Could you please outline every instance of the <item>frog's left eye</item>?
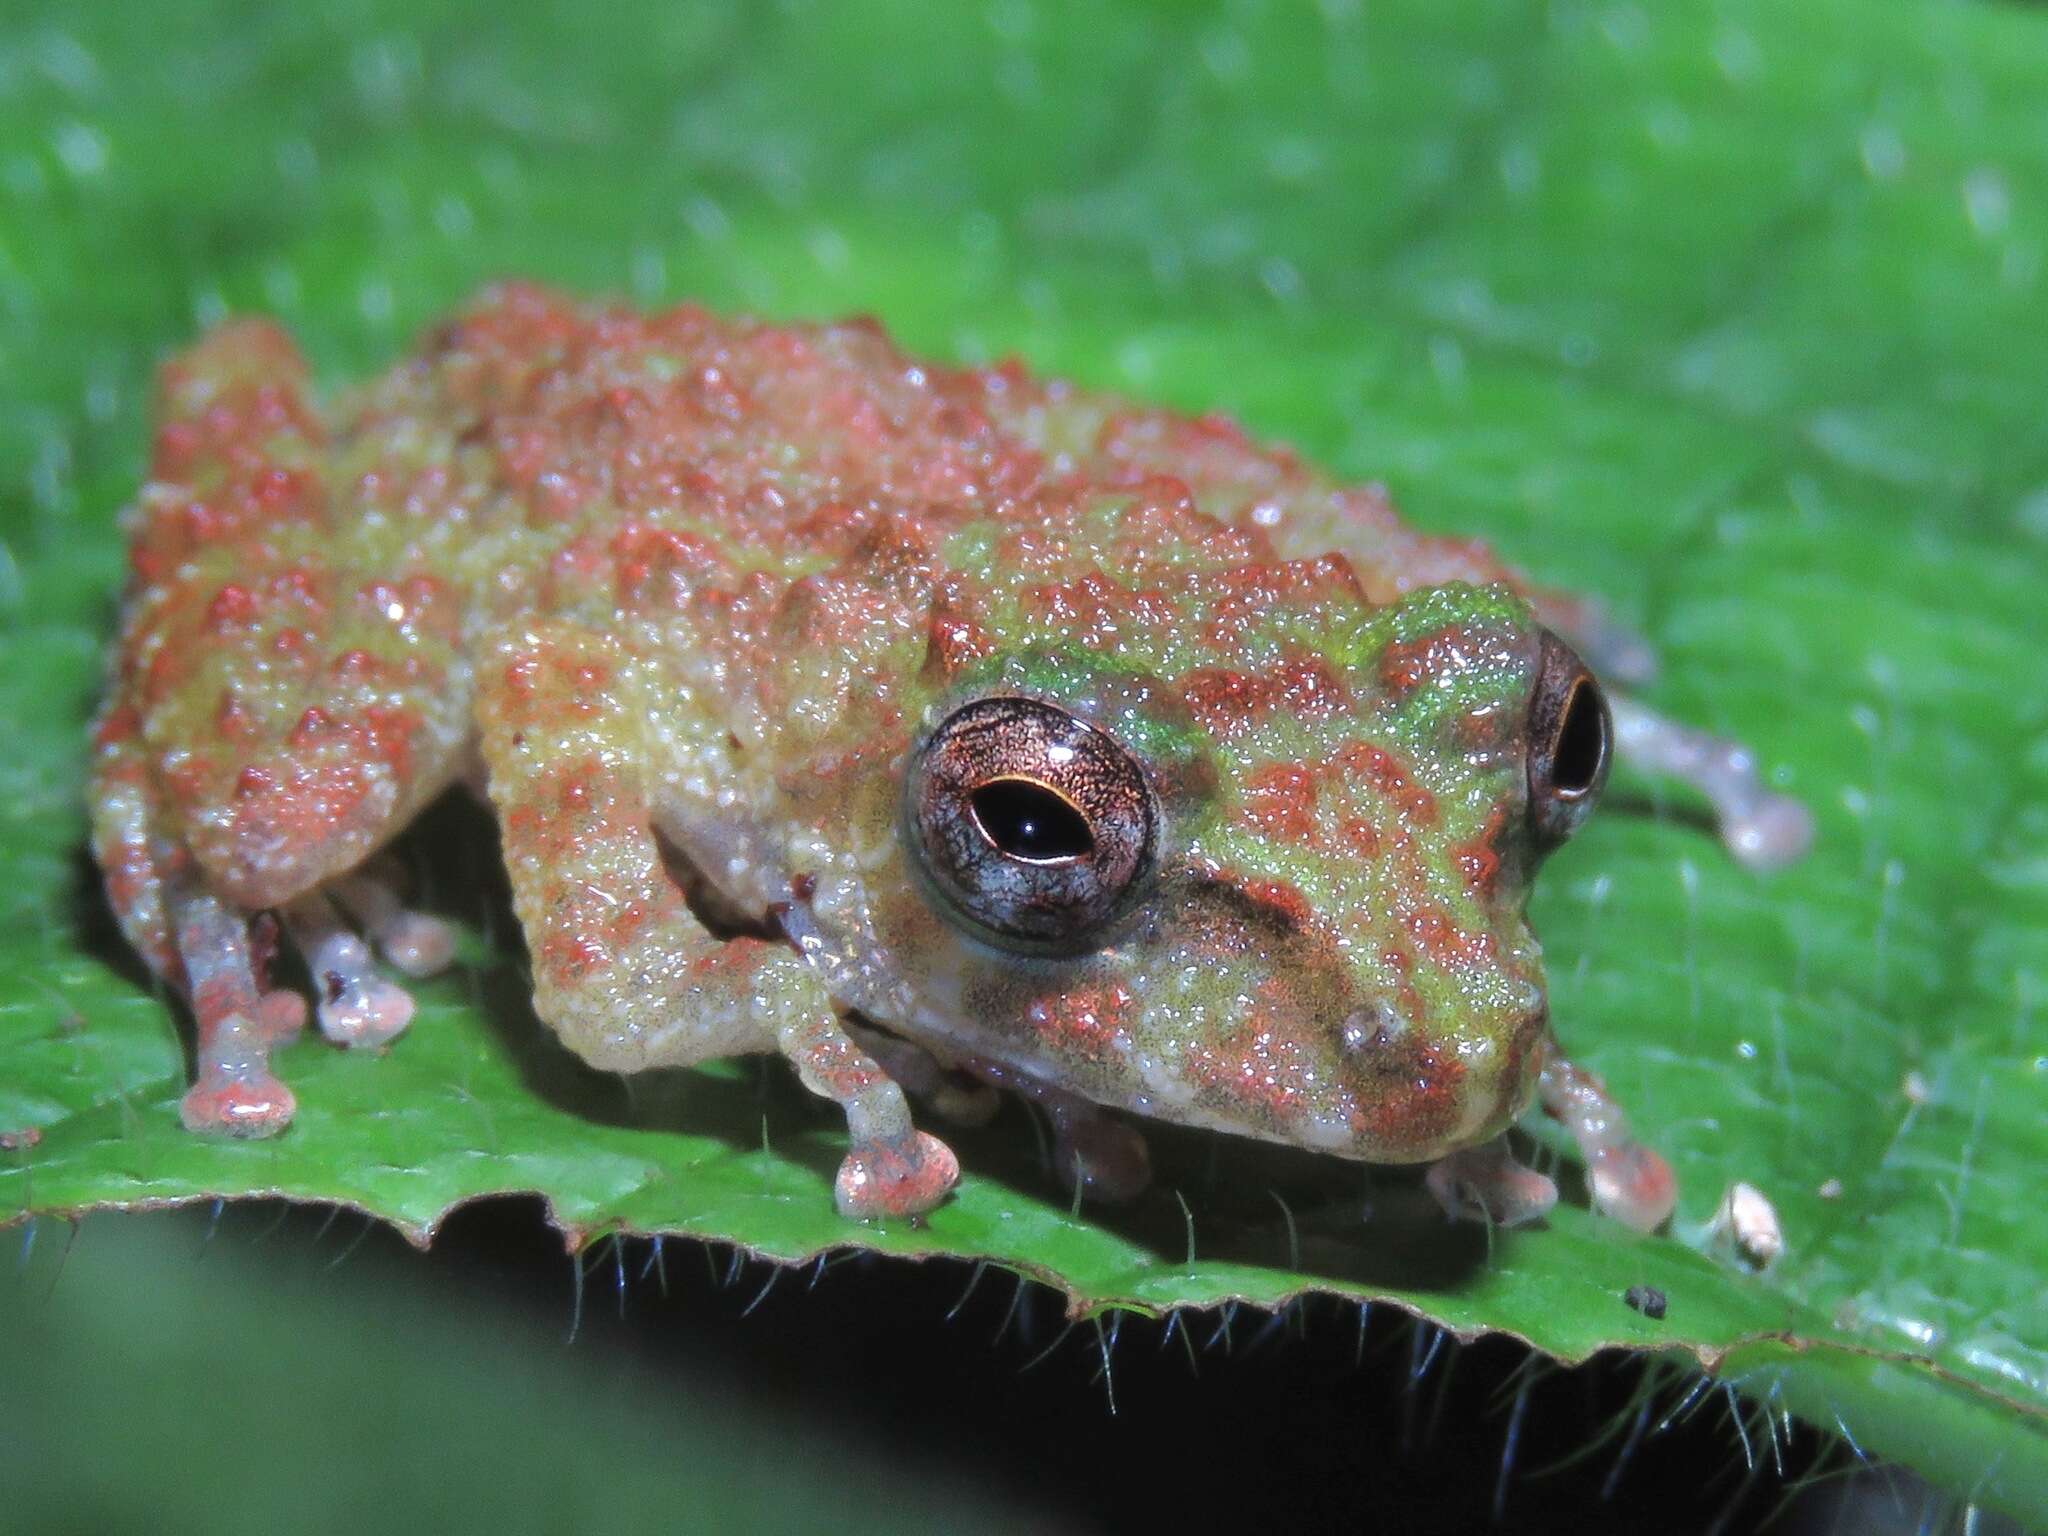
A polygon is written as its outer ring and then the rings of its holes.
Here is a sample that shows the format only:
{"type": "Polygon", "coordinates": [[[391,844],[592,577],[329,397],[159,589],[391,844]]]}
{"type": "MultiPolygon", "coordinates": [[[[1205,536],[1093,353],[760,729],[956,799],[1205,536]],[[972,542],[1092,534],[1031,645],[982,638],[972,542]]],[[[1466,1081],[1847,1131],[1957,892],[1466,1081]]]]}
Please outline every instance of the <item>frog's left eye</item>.
{"type": "Polygon", "coordinates": [[[1542,634],[1538,678],[1529,711],[1527,772],[1530,814],[1539,842],[1549,847],[1567,839],[1591,812],[1608,775],[1612,729],[1608,706],[1597,681],[1572,649],[1546,630],[1542,634]]]}
{"type": "Polygon", "coordinates": [[[996,942],[1031,951],[1077,953],[1097,946],[1143,888],[1152,869],[1159,817],[1156,798],[1140,763],[1108,734],[1054,705],[1023,697],[990,697],[967,704],[944,719],[917,751],[906,782],[906,834],[914,859],[949,910],[996,942]]]}

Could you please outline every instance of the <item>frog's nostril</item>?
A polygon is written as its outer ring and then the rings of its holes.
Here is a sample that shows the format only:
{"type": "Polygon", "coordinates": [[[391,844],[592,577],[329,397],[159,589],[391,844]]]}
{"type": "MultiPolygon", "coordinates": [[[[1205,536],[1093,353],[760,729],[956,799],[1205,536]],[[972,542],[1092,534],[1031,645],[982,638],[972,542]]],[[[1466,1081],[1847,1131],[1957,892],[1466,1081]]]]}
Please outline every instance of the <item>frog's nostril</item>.
{"type": "Polygon", "coordinates": [[[1346,1017],[1339,1031],[1339,1046],[1346,1055],[1356,1055],[1392,1044],[1406,1032],[1407,1021],[1391,1002],[1379,998],[1367,1007],[1356,1010],[1346,1017]]]}

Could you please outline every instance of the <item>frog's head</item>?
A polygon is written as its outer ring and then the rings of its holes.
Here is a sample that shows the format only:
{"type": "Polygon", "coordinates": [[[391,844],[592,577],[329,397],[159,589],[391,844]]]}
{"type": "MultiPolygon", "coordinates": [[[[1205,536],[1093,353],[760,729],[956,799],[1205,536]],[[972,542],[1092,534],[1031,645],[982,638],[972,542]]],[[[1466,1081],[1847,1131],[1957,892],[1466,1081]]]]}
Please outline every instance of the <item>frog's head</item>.
{"type": "Polygon", "coordinates": [[[1584,820],[1605,781],[1610,723],[1598,687],[1580,661],[1506,588],[1434,587],[1386,608],[1367,604],[1346,561],[1174,559],[1158,546],[1051,581],[1011,578],[1015,550],[989,563],[1001,587],[953,582],[918,693],[907,700],[908,748],[888,776],[894,850],[871,861],[867,908],[877,968],[897,982],[896,1023],[1098,1100],[1152,1115],[1376,1161],[1422,1161],[1493,1135],[1527,1104],[1547,1023],[1541,951],[1524,918],[1529,881],[1542,856],[1584,820]]]}

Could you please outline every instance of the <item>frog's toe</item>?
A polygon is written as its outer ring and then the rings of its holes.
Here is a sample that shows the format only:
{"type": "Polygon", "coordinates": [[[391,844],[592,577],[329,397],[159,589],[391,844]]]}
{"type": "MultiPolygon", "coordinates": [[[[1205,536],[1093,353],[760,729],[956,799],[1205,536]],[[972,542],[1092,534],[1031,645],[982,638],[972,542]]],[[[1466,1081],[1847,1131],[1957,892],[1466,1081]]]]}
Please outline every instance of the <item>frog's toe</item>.
{"type": "Polygon", "coordinates": [[[366,976],[344,980],[331,971],[322,977],[323,995],[318,1012],[323,1036],[349,1048],[385,1046],[408,1028],[416,1006],[408,991],[379,976],[366,976]]]}
{"type": "Polygon", "coordinates": [[[1550,1178],[1521,1164],[1510,1151],[1503,1137],[1490,1142],[1451,1153],[1431,1165],[1425,1177],[1426,1187],[1449,1218],[1482,1219],[1501,1226],[1519,1226],[1544,1217],[1557,1202],[1556,1186],[1550,1178]]]}
{"type": "Polygon", "coordinates": [[[423,978],[438,974],[452,962],[454,951],[454,932],[450,925],[438,918],[406,909],[395,914],[391,921],[377,930],[375,936],[379,951],[390,964],[410,977],[423,978]]]}
{"type": "Polygon", "coordinates": [[[853,1219],[915,1216],[938,1206],[959,1179],[958,1158],[944,1142],[926,1133],[915,1131],[895,1142],[876,1140],[856,1143],[844,1161],[835,1184],[835,1201],[840,1214],[853,1219]]]}
{"type": "Polygon", "coordinates": [[[452,962],[455,946],[453,928],[443,920],[408,907],[401,896],[402,881],[393,861],[386,858],[334,883],[331,894],[371,939],[386,962],[409,977],[422,978],[439,973],[452,962]]]}
{"type": "Polygon", "coordinates": [[[245,1062],[216,1064],[199,1078],[180,1100],[180,1118],[185,1128],[192,1132],[256,1139],[274,1136],[285,1129],[295,1114],[296,1102],[292,1092],[256,1058],[245,1062]]]}
{"type": "Polygon", "coordinates": [[[1761,794],[1739,812],[1727,816],[1721,824],[1722,839],[1733,857],[1750,869],[1764,871],[1781,867],[1802,857],[1811,846],[1814,835],[1814,817],[1805,805],[1790,797],[1773,793],[1761,794]]]}
{"type": "Polygon", "coordinates": [[[1137,1198],[1149,1187],[1152,1175],[1148,1146],[1140,1131],[1089,1106],[1084,1109],[1055,1109],[1055,1163],[1062,1182],[1068,1189],[1078,1188],[1085,1196],[1121,1204],[1137,1198]]]}
{"type": "Polygon", "coordinates": [[[1597,1209],[1637,1231],[1652,1232],[1670,1216],[1676,1201],[1676,1179],[1669,1165],[1658,1153],[1632,1137],[1597,1151],[1588,1164],[1588,1183],[1597,1209]]]}
{"type": "Polygon", "coordinates": [[[281,988],[265,992],[259,997],[255,1018],[256,1033],[268,1048],[291,1043],[302,1033],[308,1018],[307,1000],[296,991],[281,988]]]}
{"type": "Polygon", "coordinates": [[[366,943],[342,922],[325,894],[316,891],[284,908],[285,923],[306,964],[316,989],[318,1022],[323,1036],[349,1048],[387,1045],[410,1025],[415,1005],[407,992],[378,973],[366,943]]]}

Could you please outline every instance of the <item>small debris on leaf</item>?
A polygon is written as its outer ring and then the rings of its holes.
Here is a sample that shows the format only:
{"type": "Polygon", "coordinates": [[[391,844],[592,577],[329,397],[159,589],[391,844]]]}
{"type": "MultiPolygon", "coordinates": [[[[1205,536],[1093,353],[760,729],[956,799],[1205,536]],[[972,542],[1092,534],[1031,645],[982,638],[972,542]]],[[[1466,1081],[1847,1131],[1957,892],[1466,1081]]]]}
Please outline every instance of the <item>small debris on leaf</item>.
{"type": "Polygon", "coordinates": [[[1765,1270],[1780,1257],[1784,1248],[1782,1229],[1775,1208],[1769,1199],[1753,1185],[1738,1181],[1729,1187],[1707,1229],[1709,1240],[1729,1242],[1739,1258],[1753,1269],[1765,1270]]]}
{"type": "Polygon", "coordinates": [[[0,1151],[11,1151],[35,1147],[43,1137],[40,1128],[28,1127],[17,1131],[0,1131],[0,1151]]]}
{"type": "Polygon", "coordinates": [[[1820,1199],[1833,1201],[1841,1198],[1844,1189],[1841,1179],[1831,1177],[1822,1183],[1815,1192],[1820,1199]]]}
{"type": "Polygon", "coordinates": [[[1666,1317],[1668,1302],[1665,1293],[1653,1286],[1638,1284],[1628,1287],[1623,1299],[1628,1306],[1654,1321],[1661,1321],[1666,1317]]]}

